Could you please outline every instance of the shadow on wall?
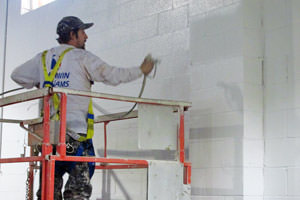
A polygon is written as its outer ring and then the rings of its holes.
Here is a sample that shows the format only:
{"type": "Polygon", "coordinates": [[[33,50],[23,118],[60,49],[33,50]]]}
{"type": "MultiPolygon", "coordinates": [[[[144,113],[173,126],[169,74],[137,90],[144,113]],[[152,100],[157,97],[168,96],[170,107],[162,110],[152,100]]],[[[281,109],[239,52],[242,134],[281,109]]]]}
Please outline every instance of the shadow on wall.
{"type": "Polygon", "coordinates": [[[197,167],[195,168],[198,174],[192,178],[200,179],[202,180],[195,180],[196,184],[192,184],[192,195],[243,195],[243,144],[242,140],[244,127],[242,118],[243,114],[243,97],[241,89],[237,83],[218,82],[216,86],[223,90],[223,100],[229,108],[236,116],[232,119],[227,119],[226,111],[222,117],[222,113],[211,113],[205,115],[205,119],[208,123],[205,127],[193,128],[190,129],[190,141],[192,141],[193,145],[199,145],[198,147],[194,147],[197,152],[191,150],[191,163],[197,163],[197,167]],[[205,151],[203,152],[198,152],[199,150],[205,151]]]}
{"type": "Polygon", "coordinates": [[[111,200],[111,186],[112,180],[111,182],[112,178],[114,181],[120,189],[122,193],[124,196],[125,200],[130,200],[132,199],[126,189],[121,182],[117,176],[116,173],[111,170],[103,170],[102,187],[102,198],[98,198],[95,200],[111,200]]]}
{"type": "Polygon", "coordinates": [[[224,97],[227,104],[228,105],[229,105],[231,110],[236,110],[241,111],[243,108],[243,97],[241,89],[237,83],[229,83],[223,82],[219,82],[216,85],[224,90],[224,97]]]}
{"type": "MultiPolygon", "coordinates": [[[[207,79],[200,89],[206,97],[199,97],[201,105],[192,104],[196,109],[193,110],[190,133],[190,156],[193,168],[192,187],[192,195],[197,196],[230,196],[243,195],[243,134],[244,130],[243,121],[243,92],[238,83],[232,81],[230,76],[222,76],[222,74],[213,74],[213,72],[220,73],[220,71],[216,68],[216,70],[209,69],[210,74],[200,74],[204,76],[210,75],[213,76],[214,80],[207,79]]],[[[210,63],[222,63],[229,59],[243,57],[243,42],[242,23],[243,19],[241,10],[241,3],[237,2],[229,6],[219,8],[197,16],[192,17],[190,28],[190,41],[191,59],[192,67],[197,68],[201,67],[218,67],[210,63]]],[[[190,88],[195,91],[198,89],[190,88]]],[[[233,66],[230,70],[234,70],[233,66]]],[[[225,68],[228,65],[224,64],[225,68]]]]}

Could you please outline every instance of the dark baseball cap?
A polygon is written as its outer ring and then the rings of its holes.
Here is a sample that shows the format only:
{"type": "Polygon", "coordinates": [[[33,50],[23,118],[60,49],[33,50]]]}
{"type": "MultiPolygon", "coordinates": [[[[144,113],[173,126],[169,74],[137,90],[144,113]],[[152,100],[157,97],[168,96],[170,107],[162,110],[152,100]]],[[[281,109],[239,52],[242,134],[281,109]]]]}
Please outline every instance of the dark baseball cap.
{"type": "Polygon", "coordinates": [[[91,27],[95,23],[83,23],[78,17],[72,16],[67,16],[60,20],[57,26],[57,34],[60,35],[71,32],[72,31],[78,29],[87,29],[91,27]]]}

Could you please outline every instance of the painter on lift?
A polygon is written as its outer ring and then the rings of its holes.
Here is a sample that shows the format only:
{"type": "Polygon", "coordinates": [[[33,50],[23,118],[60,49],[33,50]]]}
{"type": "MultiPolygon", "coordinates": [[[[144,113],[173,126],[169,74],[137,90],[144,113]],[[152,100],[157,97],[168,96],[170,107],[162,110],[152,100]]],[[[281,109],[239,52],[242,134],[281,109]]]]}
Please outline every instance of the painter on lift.
{"type": "MultiPolygon", "coordinates": [[[[78,18],[71,15],[60,20],[57,26],[58,41],[59,45],[48,50],[43,51],[14,70],[10,77],[17,83],[29,89],[35,87],[41,88],[46,87],[59,87],[91,92],[91,85],[95,82],[103,82],[104,84],[115,85],[132,81],[137,79],[143,75],[149,74],[153,68],[154,62],[150,59],[145,59],[140,66],[128,68],[120,68],[109,65],[100,58],[85,49],[85,44],[88,37],[84,30],[93,26],[93,23],[84,23],[78,18]]],[[[68,95],[67,112],[67,131],[66,140],[67,146],[72,146],[72,151],[67,151],[67,155],[86,156],[94,156],[94,150],[92,141],[92,137],[94,132],[93,123],[93,113],[91,98],[68,95]]],[[[54,200],[60,200],[63,198],[66,200],[88,200],[92,192],[92,187],[90,180],[93,175],[95,163],[73,162],[56,162],[55,164],[55,189],[54,200]],[[63,177],[64,173],[70,174],[62,195],[63,177]]],[[[59,96],[55,95],[51,100],[51,119],[59,119],[59,96]]],[[[38,199],[41,199],[41,190],[37,192],[38,199]]]]}

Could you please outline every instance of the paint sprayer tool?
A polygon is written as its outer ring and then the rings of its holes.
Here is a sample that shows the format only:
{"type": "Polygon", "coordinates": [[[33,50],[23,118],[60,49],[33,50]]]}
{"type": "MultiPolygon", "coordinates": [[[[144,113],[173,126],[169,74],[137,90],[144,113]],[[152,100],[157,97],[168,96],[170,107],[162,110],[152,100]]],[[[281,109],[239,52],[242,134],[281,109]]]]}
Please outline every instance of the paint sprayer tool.
{"type": "Polygon", "coordinates": [[[145,59],[148,61],[150,61],[154,63],[154,71],[152,76],[147,75],[149,76],[146,77],[153,79],[155,78],[157,69],[157,65],[160,64],[161,61],[158,59],[153,58],[151,54],[148,54],[145,59]]]}

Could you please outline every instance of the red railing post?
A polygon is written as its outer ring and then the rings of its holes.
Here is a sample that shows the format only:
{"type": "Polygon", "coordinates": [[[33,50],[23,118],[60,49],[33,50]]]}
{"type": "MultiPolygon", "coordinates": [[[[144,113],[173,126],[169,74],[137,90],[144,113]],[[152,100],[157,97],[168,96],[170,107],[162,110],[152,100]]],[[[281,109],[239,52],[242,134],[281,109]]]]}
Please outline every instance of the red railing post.
{"type": "Polygon", "coordinates": [[[187,162],[189,163],[184,163],[184,184],[191,184],[191,163],[187,162]]]}
{"type": "Polygon", "coordinates": [[[45,182],[46,189],[45,200],[53,200],[54,198],[54,188],[55,170],[55,159],[52,159],[50,155],[48,160],[45,161],[46,171],[46,180],[45,178],[43,182],[45,182]]]}
{"type": "Polygon", "coordinates": [[[59,142],[57,147],[57,151],[59,155],[64,156],[66,156],[66,121],[66,113],[67,97],[65,93],[61,93],[60,108],[60,129],[59,142]]]}
{"type": "Polygon", "coordinates": [[[52,146],[50,143],[50,105],[49,101],[50,99],[50,95],[48,95],[44,97],[44,103],[43,130],[44,135],[43,139],[42,150],[42,156],[44,160],[42,162],[42,200],[50,200],[46,198],[47,194],[47,188],[46,181],[45,181],[48,175],[47,173],[48,169],[47,156],[49,156],[52,152],[52,146]]]}
{"type": "Polygon", "coordinates": [[[107,155],[107,124],[110,122],[104,122],[104,156],[106,159],[107,155]]]}
{"type": "Polygon", "coordinates": [[[181,163],[184,163],[185,159],[184,144],[184,109],[183,107],[179,107],[179,113],[180,117],[179,126],[179,155],[180,159],[179,159],[181,163]]]}
{"type": "MultiPolygon", "coordinates": [[[[28,181],[27,185],[28,184],[27,188],[28,190],[26,191],[29,199],[33,199],[33,192],[34,176],[34,169],[35,165],[34,162],[29,162],[29,168],[28,177],[28,181]]],[[[33,150],[32,146],[31,148],[30,146],[30,157],[32,157],[34,155],[33,150]]]]}

